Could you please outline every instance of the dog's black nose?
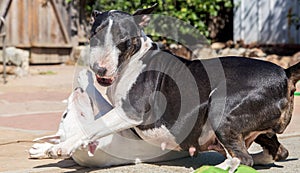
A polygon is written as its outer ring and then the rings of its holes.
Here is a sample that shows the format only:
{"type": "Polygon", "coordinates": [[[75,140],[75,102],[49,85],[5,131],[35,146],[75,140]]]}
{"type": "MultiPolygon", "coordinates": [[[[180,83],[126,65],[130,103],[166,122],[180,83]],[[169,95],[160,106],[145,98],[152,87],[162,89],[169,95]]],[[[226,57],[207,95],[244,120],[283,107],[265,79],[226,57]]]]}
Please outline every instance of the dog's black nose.
{"type": "Polygon", "coordinates": [[[104,76],[107,70],[106,68],[101,67],[97,64],[94,64],[93,66],[93,70],[96,74],[100,76],[104,76]]]}

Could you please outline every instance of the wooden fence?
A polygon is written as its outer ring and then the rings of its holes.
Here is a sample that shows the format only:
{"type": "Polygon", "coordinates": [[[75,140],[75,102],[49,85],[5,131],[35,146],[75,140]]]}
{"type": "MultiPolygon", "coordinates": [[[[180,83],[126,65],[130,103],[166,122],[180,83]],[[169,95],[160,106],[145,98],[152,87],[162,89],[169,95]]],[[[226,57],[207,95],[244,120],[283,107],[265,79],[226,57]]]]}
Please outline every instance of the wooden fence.
{"type": "MultiPolygon", "coordinates": [[[[73,40],[71,36],[71,29],[72,22],[67,2],[64,0],[0,0],[0,15],[4,16],[7,26],[6,37],[7,46],[14,46],[16,47],[30,50],[30,59],[31,63],[57,63],[64,62],[69,56],[71,51],[72,45],[76,44],[76,40],[73,40]]],[[[1,42],[0,46],[2,46],[1,42]]]]}
{"type": "Polygon", "coordinates": [[[297,31],[296,26],[292,21],[292,16],[294,15],[300,17],[300,0],[234,0],[235,7],[234,14],[234,40],[244,40],[245,43],[254,43],[252,42],[263,44],[300,44],[300,29],[297,31]]]}

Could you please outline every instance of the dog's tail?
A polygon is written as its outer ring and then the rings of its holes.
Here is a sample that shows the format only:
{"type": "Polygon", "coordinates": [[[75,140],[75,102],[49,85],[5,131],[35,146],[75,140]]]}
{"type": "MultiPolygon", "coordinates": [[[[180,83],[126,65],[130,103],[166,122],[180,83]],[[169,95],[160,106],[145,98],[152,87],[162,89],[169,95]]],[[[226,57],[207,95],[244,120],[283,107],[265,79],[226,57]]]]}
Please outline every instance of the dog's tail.
{"type": "Polygon", "coordinates": [[[292,81],[294,85],[300,80],[300,62],[290,67],[285,70],[287,77],[292,81]]]}

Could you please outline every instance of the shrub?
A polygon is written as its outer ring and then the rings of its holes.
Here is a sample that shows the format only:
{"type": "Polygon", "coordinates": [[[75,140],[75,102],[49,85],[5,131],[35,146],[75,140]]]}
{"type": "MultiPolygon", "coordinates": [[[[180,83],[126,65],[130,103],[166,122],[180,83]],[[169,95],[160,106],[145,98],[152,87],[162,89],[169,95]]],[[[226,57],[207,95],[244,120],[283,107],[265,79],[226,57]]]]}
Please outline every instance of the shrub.
{"type": "Polygon", "coordinates": [[[174,17],[187,22],[193,26],[200,31],[200,33],[207,37],[209,36],[208,25],[207,27],[208,22],[213,16],[217,16],[219,13],[221,8],[232,8],[233,5],[231,0],[181,0],[177,1],[173,0],[134,0],[130,1],[120,0],[98,0],[94,1],[90,0],[87,0],[86,7],[85,7],[88,14],[90,14],[93,9],[96,9],[100,11],[105,11],[115,9],[133,13],[136,9],[141,8],[145,8],[154,4],[158,2],[158,7],[155,12],[156,13],[174,17]]]}

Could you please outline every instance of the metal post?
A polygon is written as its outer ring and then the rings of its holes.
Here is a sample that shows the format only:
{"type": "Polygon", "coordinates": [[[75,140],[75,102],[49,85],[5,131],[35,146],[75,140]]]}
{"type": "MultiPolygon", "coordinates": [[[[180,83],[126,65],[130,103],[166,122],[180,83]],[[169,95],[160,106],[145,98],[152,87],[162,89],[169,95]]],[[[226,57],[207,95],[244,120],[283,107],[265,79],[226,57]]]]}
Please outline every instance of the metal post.
{"type": "Polygon", "coordinates": [[[3,37],[2,41],[3,43],[2,47],[3,49],[2,58],[3,56],[3,76],[4,84],[8,83],[7,82],[6,77],[7,77],[6,70],[6,28],[7,30],[5,20],[1,15],[0,20],[3,24],[3,29],[4,27],[3,31],[4,29],[3,33],[0,33],[0,37],[3,37]]]}

